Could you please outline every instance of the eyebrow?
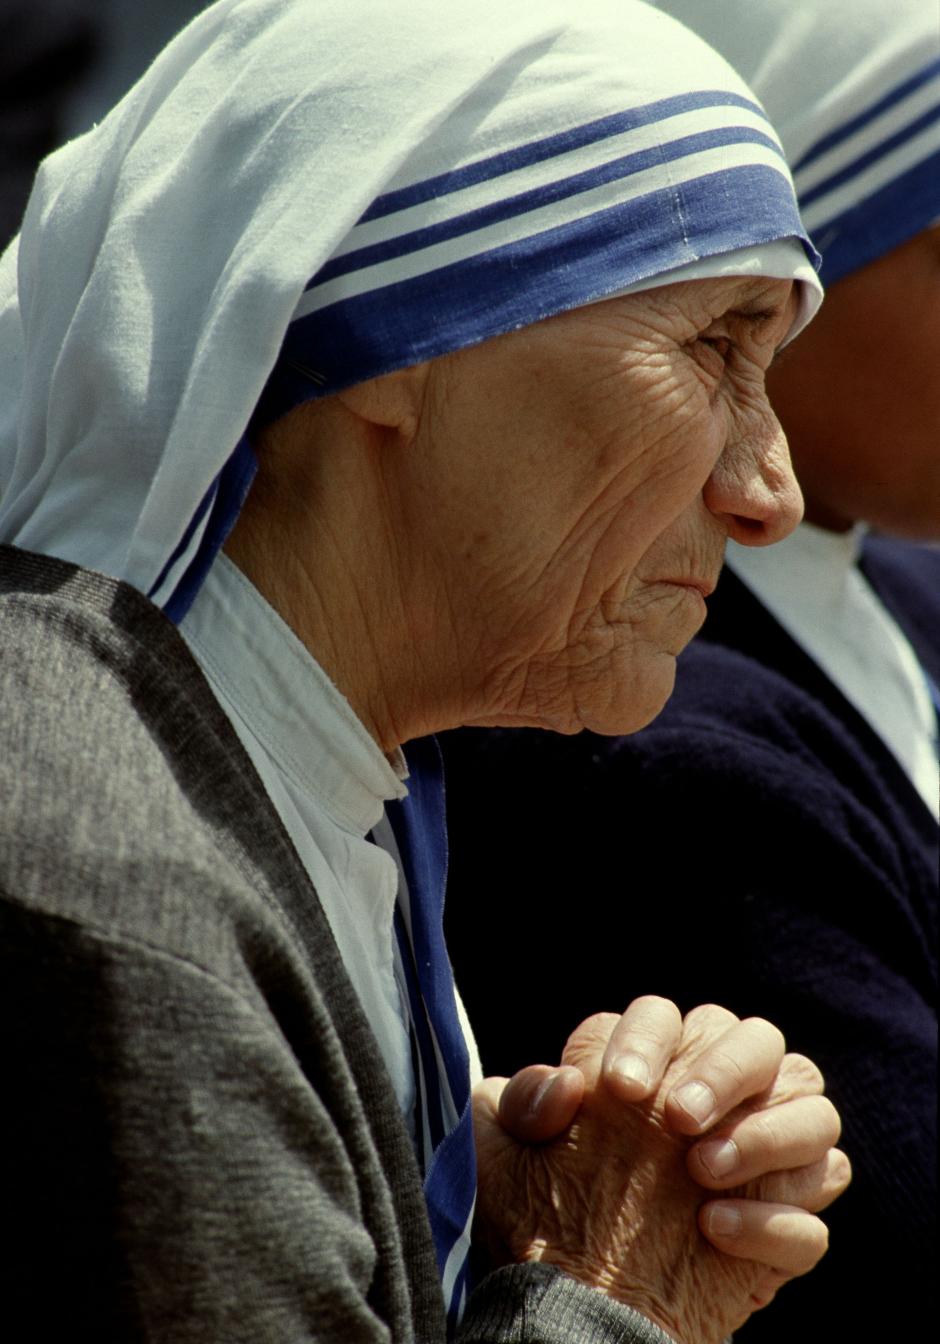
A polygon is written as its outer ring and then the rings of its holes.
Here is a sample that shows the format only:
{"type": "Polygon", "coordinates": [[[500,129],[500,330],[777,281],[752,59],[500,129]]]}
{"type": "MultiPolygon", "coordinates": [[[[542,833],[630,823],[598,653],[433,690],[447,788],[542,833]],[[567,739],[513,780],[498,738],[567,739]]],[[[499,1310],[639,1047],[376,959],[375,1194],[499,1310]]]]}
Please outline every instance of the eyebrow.
{"type": "Polygon", "coordinates": [[[728,309],[725,316],[744,321],[753,327],[759,328],[782,316],[784,310],[783,306],[778,306],[756,310],[728,309]]]}
{"type": "MultiPolygon", "coordinates": [[[[742,321],[748,325],[753,333],[758,333],[765,326],[782,318],[792,304],[794,291],[792,290],[783,304],[771,304],[749,309],[739,308],[728,309],[726,316],[738,321],[742,321]]],[[[778,345],[772,358],[771,364],[778,359],[782,349],[778,345]]],[[[782,338],[786,341],[786,335],[782,338]]]]}
{"type": "MultiPolygon", "coordinates": [[[[744,323],[749,327],[752,333],[756,333],[770,323],[779,320],[790,303],[789,297],[784,304],[780,304],[751,309],[734,308],[727,310],[725,317],[744,323]]],[[[768,371],[786,357],[792,344],[785,335],[781,344],[776,347],[767,367],[768,371]]]]}

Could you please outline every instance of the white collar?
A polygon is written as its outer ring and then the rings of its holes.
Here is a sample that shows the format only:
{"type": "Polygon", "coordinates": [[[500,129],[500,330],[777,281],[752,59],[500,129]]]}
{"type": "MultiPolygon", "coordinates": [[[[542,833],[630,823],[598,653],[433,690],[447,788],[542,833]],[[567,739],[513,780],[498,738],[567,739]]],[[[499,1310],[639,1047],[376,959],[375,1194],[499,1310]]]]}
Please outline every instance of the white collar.
{"type": "Polygon", "coordinates": [[[794,589],[807,579],[804,595],[811,596],[816,606],[841,601],[847,579],[859,558],[867,526],[859,523],[844,533],[834,532],[803,522],[790,536],[770,547],[745,547],[732,542],[728,544],[727,561],[731,569],[753,587],[759,585],[773,590],[784,584],[794,589]]]}
{"type": "Polygon", "coordinates": [[[866,529],[863,524],[839,535],[803,522],[788,539],[768,548],[750,548],[728,543],[727,564],[865,718],[897,758],[935,818],[939,812],[935,740],[937,721],[922,668],[904,633],[856,566],[866,529]]]}
{"type": "MultiPolygon", "coordinates": [[[[19,239],[0,259],[0,539],[116,576],[178,613],[232,520],[252,466],[244,437],[274,372],[293,400],[318,394],[324,372],[306,349],[314,331],[329,360],[330,390],[524,326],[692,261],[713,273],[732,249],[803,236],[792,185],[772,127],[734,70],[683,26],[635,0],[448,0],[366,5],[342,0],[218,0],[186,26],[102,123],[44,160],[19,239]],[[539,282],[518,284],[519,256],[539,282]],[[289,360],[279,358],[287,335],[300,341],[289,360]],[[747,208],[756,189],[763,194],[759,213],[747,208]]],[[[814,309],[822,291],[800,247],[786,249],[786,268],[814,309]]]]}
{"type": "Polygon", "coordinates": [[[296,787],[315,798],[340,826],[364,837],[382,816],[385,799],[405,797],[403,757],[388,761],[348,703],[293,632],[242,573],[224,554],[216,560],[180,630],[213,681],[221,688],[234,712],[296,787]]]}

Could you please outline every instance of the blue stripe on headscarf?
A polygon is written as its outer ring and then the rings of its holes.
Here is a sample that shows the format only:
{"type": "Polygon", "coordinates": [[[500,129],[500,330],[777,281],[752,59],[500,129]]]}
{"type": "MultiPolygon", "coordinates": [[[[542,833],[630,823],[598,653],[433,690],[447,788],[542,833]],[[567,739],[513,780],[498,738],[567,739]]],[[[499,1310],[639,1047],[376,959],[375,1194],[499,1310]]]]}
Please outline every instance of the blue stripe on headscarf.
{"type": "Polygon", "coordinates": [[[197,513],[151,591],[152,597],[171,570],[173,565],[184,553],[208,507],[209,516],[197,550],[162,607],[164,612],[176,625],[182,621],[196,597],[208,571],[234,526],[257,470],[257,460],[247,436],[243,436],[216,481],[207,493],[197,513]]]}
{"type": "Polygon", "coordinates": [[[531,212],[596,188],[672,161],[711,149],[744,142],[763,145],[777,153],[779,148],[771,136],[753,128],[741,127],[721,127],[680,137],[664,145],[659,145],[619,157],[589,169],[494,202],[429,226],[347,252],[325,264],[308,287],[313,288],[334,278],[366,268],[531,212]]]}
{"type": "Polygon", "coordinates": [[[940,74],[940,56],[890,90],[881,98],[815,142],[791,168],[795,175],[815,160],[859,131],[935,77],[940,74]]]}
{"type": "Polygon", "coordinates": [[[814,236],[822,255],[821,280],[828,286],[904,243],[940,216],[940,163],[936,155],[925,159],[872,194],[822,226],[814,236]]]}
{"type": "MultiPolygon", "coordinates": [[[[256,418],[260,424],[274,420],[301,402],[524,326],[694,260],[782,237],[781,220],[789,220],[792,237],[803,239],[804,231],[785,177],[767,165],[751,164],[715,172],[642,195],[480,254],[335,303],[294,321],[288,329],[277,364],[260,401],[256,418]]],[[[804,241],[808,256],[819,259],[804,241]]]]}
{"type": "Polygon", "coordinates": [[[918,117],[897,130],[885,139],[870,147],[848,164],[844,165],[831,175],[800,194],[801,208],[806,209],[814,202],[857,176],[872,164],[892,153],[931,125],[940,121],[940,102],[927,110],[918,117]]]}
{"type": "Polygon", "coordinates": [[[677,95],[604,117],[577,127],[486,157],[468,165],[380,195],[361,217],[360,223],[383,217],[482,183],[573,151],[686,112],[721,106],[737,107],[765,118],[764,112],[756,103],[730,92],[715,90],[677,95]]]}

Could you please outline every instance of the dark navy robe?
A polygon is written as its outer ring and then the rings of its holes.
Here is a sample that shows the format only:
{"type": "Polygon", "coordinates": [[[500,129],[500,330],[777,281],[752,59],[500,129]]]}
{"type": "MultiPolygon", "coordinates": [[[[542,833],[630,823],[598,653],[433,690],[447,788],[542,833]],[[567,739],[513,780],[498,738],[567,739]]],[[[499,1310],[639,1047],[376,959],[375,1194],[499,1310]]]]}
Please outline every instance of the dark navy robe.
{"type": "MultiPolygon", "coordinates": [[[[507,1072],[536,1059],[554,1063],[568,1030],[593,1010],[621,1011],[638,993],[672,996],[683,1008],[714,1000],[741,1014],[765,1016],[785,1030],[789,1048],[810,1055],[821,1067],[844,1122],[843,1146],[854,1161],[854,1185],[831,1210],[832,1247],[824,1262],[739,1332],[744,1341],[841,1338],[851,1325],[914,1325],[932,1300],[936,1183],[936,948],[939,828],[892,753],[828,678],[731,572],[724,572],[703,631],[680,659],[675,696],[652,726],[628,738],[566,737],[533,731],[457,733],[446,738],[451,846],[448,941],[487,1072],[507,1072]],[[865,1322],[850,1319],[850,1304],[865,1301],[865,1322]]],[[[907,634],[927,672],[940,684],[940,551],[869,539],[862,561],[867,576],[907,634]]]]}

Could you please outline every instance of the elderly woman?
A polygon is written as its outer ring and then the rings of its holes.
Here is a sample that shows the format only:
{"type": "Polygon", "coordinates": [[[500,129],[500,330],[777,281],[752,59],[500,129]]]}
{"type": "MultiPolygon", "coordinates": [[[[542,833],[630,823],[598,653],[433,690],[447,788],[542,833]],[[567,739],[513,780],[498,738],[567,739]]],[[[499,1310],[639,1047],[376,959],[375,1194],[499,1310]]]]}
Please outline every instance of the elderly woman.
{"type": "Polygon", "coordinates": [[[823,1250],[824,1230],[815,1215],[847,1182],[835,1114],[809,1061],[785,1055],[777,1029],[709,1007],[686,1017],[660,998],[582,1024],[559,1067],[481,1083],[476,1096],[480,1270],[466,1262],[476,1192],[467,1047],[439,925],[445,851],[439,763],[424,733],[468,721],[627,731],[654,717],[671,689],[675,656],[699,626],[727,536],[769,543],[793,528],[800,504],[762,378],[775,350],[811,316],[819,296],[781,151],[763,114],[728,66],[672,20],[631,2],[429,3],[382,5],[223,0],[180,35],[109,118],[45,165],[0,276],[3,687],[2,963],[4,1199],[19,1242],[8,1258],[7,1312],[25,1311],[34,1338],[78,1330],[99,1339],[394,1341],[460,1339],[715,1342],[823,1250]],[[742,1158],[731,1179],[715,1181],[707,1168],[732,1135],[742,1158]]]}
{"type": "Polygon", "coordinates": [[[653,984],[687,1003],[704,991],[740,1011],[767,1014],[819,1062],[842,1115],[856,1175],[851,1193],[833,1212],[834,1251],[819,1270],[747,1329],[745,1337],[788,1340],[836,1304],[846,1334],[872,1309],[913,1332],[931,1307],[936,1220],[936,934],[938,879],[937,687],[940,683],[940,551],[864,534],[866,523],[902,536],[940,539],[940,32],[935,5],[899,0],[886,16],[880,0],[819,5],[807,0],[732,0],[709,6],[670,0],[662,6],[694,26],[749,78],[782,134],[807,222],[823,252],[822,275],[830,287],[820,320],[768,373],[768,388],[790,443],[810,520],[765,554],[733,544],[702,633],[679,663],[676,693],[657,724],[629,740],[513,740],[452,743],[453,911],[458,968],[488,1067],[511,1068],[521,1052],[549,1051],[585,1000],[611,1002],[653,984]],[[536,1021],[523,1018],[558,932],[524,905],[506,915],[506,891],[537,891],[538,912],[576,884],[600,900],[593,914],[579,897],[577,924],[565,933],[565,980],[536,1021]],[[474,929],[498,912],[504,917],[497,964],[490,935],[474,948],[474,929]],[[528,837],[524,858],[505,857],[506,833],[528,837]],[[622,949],[626,938],[642,947],[642,979],[622,949]],[[638,879],[636,835],[655,860],[638,879]],[[860,1279],[870,1285],[855,1318],[850,1307],[860,1279]],[[688,936],[671,939],[678,919],[688,936]]]}

